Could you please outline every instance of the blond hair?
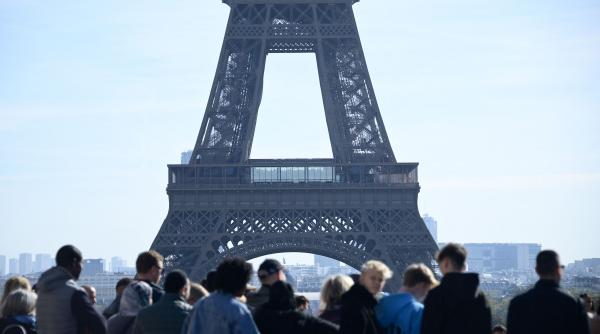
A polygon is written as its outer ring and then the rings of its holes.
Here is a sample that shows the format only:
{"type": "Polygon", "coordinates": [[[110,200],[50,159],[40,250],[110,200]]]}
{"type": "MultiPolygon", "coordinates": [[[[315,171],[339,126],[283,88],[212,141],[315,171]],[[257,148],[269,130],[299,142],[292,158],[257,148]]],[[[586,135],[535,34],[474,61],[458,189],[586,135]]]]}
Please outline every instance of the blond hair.
{"type": "Polygon", "coordinates": [[[407,287],[413,287],[420,283],[424,283],[433,286],[437,286],[438,282],[434,276],[433,272],[426,265],[422,263],[412,264],[408,266],[404,273],[403,285],[407,287]]]}
{"type": "Polygon", "coordinates": [[[332,307],[340,301],[342,295],[351,288],[354,282],[349,276],[345,275],[337,275],[328,277],[324,282],[321,289],[320,296],[320,310],[324,310],[332,307]]]}
{"type": "Polygon", "coordinates": [[[37,299],[37,295],[31,291],[23,289],[17,289],[8,294],[2,304],[2,317],[8,317],[20,315],[29,315],[34,313],[37,299]]]}
{"type": "Polygon", "coordinates": [[[191,282],[190,285],[190,293],[187,301],[190,305],[194,305],[196,301],[197,301],[204,297],[209,295],[209,293],[201,284],[193,282],[191,282]]]}
{"type": "Polygon", "coordinates": [[[4,286],[4,290],[0,304],[3,303],[6,298],[11,292],[16,290],[19,289],[23,289],[29,291],[31,291],[31,285],[28,279],[23,276],[13,276],[15,277],[11,277],[5,282],[4,286]]]}
{"type": "Polygon", "coordinates": [[[386,280],[392,277],[393,273],[387,265],[380,261],[374,260],[369,260],[362,265],[361,270],[361,274],[365,273],[367,271],[374,271],[378,273],[382,276],[384,280],[386,280]]]}

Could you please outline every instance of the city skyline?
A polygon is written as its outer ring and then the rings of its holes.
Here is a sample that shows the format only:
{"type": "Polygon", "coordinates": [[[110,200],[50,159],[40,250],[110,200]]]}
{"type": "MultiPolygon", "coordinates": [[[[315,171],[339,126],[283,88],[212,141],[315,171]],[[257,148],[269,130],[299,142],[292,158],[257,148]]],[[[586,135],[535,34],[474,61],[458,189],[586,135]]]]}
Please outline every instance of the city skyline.
{"type": "MultiPolygon", "coordinates": [[[[595,237],[600,231],[600,210],[595,203],[600,196],[600,103],[596,97],[599,86],[600,5],[588,0],[575,3],[536,0],[524,3],[515,0],[481,3],[465,0],[451,3],[383,2],[364,0],[354,6],[364,50],[386,128],[398,161],[419,161],[420,211],[430,213],[439,222],[438,233],[441,241],[478,242],[534,242],[559,251],[565,262],[598,256],[595,237]]],[[[129,261],[151,244],[167,212],[167,164],[180,162],[180,153],[195,143],[220,49],[229,8],[219,1],[180,1],[176,5],[155,1],[86,3],[28,2],[10,0],[0,3],[0,36],[5,47],[0,56],[0,156],[4,157],[0,170],[0,254],[8,254],[6,264],[23,250],[53,254],[63,244],[72,243],[81,249],[85,258],[108,257],[118,253],[129,261]]],[[[264,89],[252,154],[252,158],[331,157],[313,54],[269,55],[264,89]],[[306,93],[296,97],[284,88],[292,82],[306,93]],[[293,131],[308,127],[309,134],[293,131]]]]}

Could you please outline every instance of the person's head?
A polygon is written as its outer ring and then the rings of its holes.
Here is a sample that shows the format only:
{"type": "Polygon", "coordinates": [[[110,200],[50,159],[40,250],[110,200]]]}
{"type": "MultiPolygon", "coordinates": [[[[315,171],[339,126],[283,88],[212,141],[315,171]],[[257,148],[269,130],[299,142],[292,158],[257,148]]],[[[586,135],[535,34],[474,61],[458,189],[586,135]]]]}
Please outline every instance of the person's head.
{"type": "Polygon", "coordinates": [[[592,298],[586,293],[582,294],[580,294],[579,297],[583,305],[586,312],[594,313],[594,304],[592,298]]]}
{"type": "Polygon", "coordinates": [[[295,299],[296,309],[301,312],[305,312],[309,310],[309,301],[306,297],[302,295],[297,295],[299,296],[295,296],[295,299]]]}
{"type": "Polygon", "coordinates": [[[336,304],[340,302],[342,295],[347,291],[354,285],[354,281],[349,276],[345,275],[337,275],[328,277],[324,282],[321,289],[320,296],[320,309],[323,310],[333,308],[336,304]]]}
{"type": "Polygon", "coordinates": [[[506,334],[507,332],[507,330],[505,326],[501,325],[495,325],[492,330],[492,334],[506,334]]]}
{"type": "Polygon", "coordinates": [[[56,265],[65,269],[72,275],[75,280],[79,279],[82,269],[82,261],[83,259],[81,251],[73,245],[65,245],[60,248],[57,252],[55,260],[56,260],[56,265]]]}
{"type": "Polygon", "coordinates": [[[437,254],[436,259],[438,263],[440,270],[444,276],[448,273],[459,272],[464,272],[466,269],[466,264],[467,252],[463,245],[455,243],[447,243],[437,254]]]}
{"type": "Polygon", "coordinates": [[[32,315],[35,311],[37,296],[36,294],[29,290],[23,289],[16,289],[8,294],[2,305],[1,313],[3,317],[9,317],[21,315],[32,315]]]}
{"type": "Polygon", "coordinates": [[[177,294],[187,300],[189,296],[190,292],[190,282],[187,276],[184,271],[178,270],[173,270],[167,274],[164,284],[164,289],[166,293],[172,293],[177,294]]]}
{"type": "Polygon", "coordinates": [[[418,300],[422,302],[431,288],[435,287],[438,283],[434,276],[432,271],[423,263],[413,264],[408,266],[404,273],[403,282],[403,290],[413,295],[418,300]]]}
{"type": "Polygon", "coordinates": [[[123,316],[137,316],[138,312],[144,308],[152,304],[152,290],[151,286],[147,283],[143,281],[135,281],[129,285],[124,290],[120,301],[119,310],[119,314],[123,316]]]}
{"type": "Polygon", "coordinates": [[[157,252],[152,250],[140,253],[137,258],[136,263],[137,278],[141,280],[145,280],[154,283],[159,283],[161,275],[163,271],[163,263],[164,259],[162,255],[157,252]]]}
{"type": "Polygon", "coordinates": [[[277,260],[273,259],[266,259],[259,266],[257,274],[260,280],[261,284],[266,285],[271,285],[278,281],[285,281],[286,279],[283,266],[277,260]]]}
{"type": "Polygon", "coordinates": [[[28,279],[22,276],[13,276],[15,277],[11,277],[5,282],[4,287],[4,291],[1,299],[0,300],[0,306],[4,300],[5,300],[9,293],[18,289],[22,289],[24,290],[31,291],[32,290],[31,285],[28,279]]]}
{"type": "Polygon", "coordinates": [[[97,303],[97,294],[96,290],[93,286],[87,285],[82,285],[81,287],[89,298],[93,306],[94,305],[97,303]]]}
{"type": "Polygon", "coordinates": [[[212,270],[207,274],[206,279],[204,279],[201,283],[204,288],[210,293],[216,290],[217,273],[216,270],[212,270]]]}
{"type": "Polygon", "coordinates": [[[198,283],[193,282],[191,283],[190,284],[190,293],[188,298],[187,301],[188,304],[193,305],[199,300],[204,297],[209,295],[209,293],[202,285],[198,283]]]}
{"type": "Polygon", "coordinates": [[[558,283],[562,277],[562,269],[565,267],[560,264],[559,254],[552,250],[543,250],[536,256],[536,272],[541,279],[545,279],[552,280],[558,283]]]}
{"type": "Polygon", "coordinates": [[[118,296],[122,295],[123,292],[126,287],[133,281],[131,278],[126,277],[121,279],[117,282],[117,283],[115,287],[116,293],[118,296]]]}
{"type": "Polygon", "coordinates": [[[284,281],[276,281],[270,286],[269,293],[269,299],[266,306],[271,309],[283,311],[296,309],[296,305],[294,293],[292,286],[288,283],[284,281]]]}
{"type": "Polygon", "coordinates": [[[252,265],[240,257],[226,259],[218,266],[217,270],[216,285],[216,289],[225,293],[229,293],[236,297],[242,296],[246,289],[246,285],[249,281],[252,273],[252,265]]]}
{"type": "Polygon", "coordinates": [[[371,294],[375,295],[380,292],[381,292],[387,280],[392,277],[392,271],[382,262],[375,260],[370,260],[363,264],[361,268],[361,273],[359,279],[359,283],[367,289],[371,294]]]}

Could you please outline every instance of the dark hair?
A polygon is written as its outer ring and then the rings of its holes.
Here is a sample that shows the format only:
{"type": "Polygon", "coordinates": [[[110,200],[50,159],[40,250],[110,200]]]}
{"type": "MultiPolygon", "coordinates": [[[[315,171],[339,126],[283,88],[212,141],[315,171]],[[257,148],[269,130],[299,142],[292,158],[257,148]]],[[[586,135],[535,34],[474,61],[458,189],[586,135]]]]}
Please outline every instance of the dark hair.
{"type": "Polygon", "coordinates": [[[217,273],[214,269],[207,274],[207,275],[206,279],[201,282],[203,286],[209,293],[215,291],[216,289],[217,273]]]}
{"type": "Polygon", "coordinates": [[[536,270],[539,275],[552,275],[560,266],[558,253],[552,250],[544,250],[539,252],[536,258],[536,270]]]}
{"type": "Polygon", "coordinates": [[[492,330],[492,334],[499,332],[504,333],[506,333],[507,330],[505,326],[501,325],[495,325],[492,330]]]}
{"type": "Polygon", "coordinates": [[[149,250],[151,251],[146,251],[139,254],[136,261],[136,269],[137,273],[146,273],[155,266],[159,266],[159,262],[163,262],[164,259],[162,255],[157,252],[153,250],[149,250]]]}
{"type": "Polygon", "coordinates": [[[177,293],[187,284],[188,280],[186,273],[180,270],[175,270],[168,273],[165,279],[164,287],[165,293],[177,293]]]}
{"type": "Polygon", "coordinates": [[[216,276],[216,289],[231,294],[237,294],[244,290],[249,280],[252,273],[252,265],[243,259],[238,257],[225,259],[218,267],[216,276]]]}
{"type": "Polygon", "coordinates": [[[122,287],[125,287],[129,285],[132,281],[132,279],[127,277],[123,278],[121,278],[117,283],[115,288],[118,289],[122,287]]]}
{"type": "Polygon", "coordinates": [[[83,258],[81,253],[79,249],[72,245],[65,245],[60,248],[57,252],[56,257],[56,262],[57,266],[68,268],[72,266],[74,261],[80,262],[83,258]]]}
{"type": "Polygon", "coordinates": [[[463,245],[456,243],[447,243],[437,254],[436,259],[438,263],[442,262],[445,258],[449,258],[452,263],[457,269],[464,268],[467,256],[467,252],[463,245]]]}
{"type": "Polygon", "coordinates": [[[295,302],[296,306],[309,304],[309,301],[306,297],[302,295],[297,295],[299,296],[295,296],[295,302]]]}
{"type": "Polygon", "coordinates": [[[289,283],[282,281],[277,281],[270,286],[269,293],[269,299],[266,305],[267,307],[275,310],[279,310],[283,311],[288,310],[292,310],[296,308],[296,301],[294,296],[294,292],[292,287],[289,283]]]}

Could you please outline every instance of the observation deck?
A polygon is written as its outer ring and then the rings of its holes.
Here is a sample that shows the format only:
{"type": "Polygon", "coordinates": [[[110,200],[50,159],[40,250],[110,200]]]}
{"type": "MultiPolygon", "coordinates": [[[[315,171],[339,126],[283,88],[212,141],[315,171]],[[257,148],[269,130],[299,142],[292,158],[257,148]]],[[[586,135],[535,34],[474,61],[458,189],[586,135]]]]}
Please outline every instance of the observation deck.
{"type": "Polygon", "coordinates": [[[169,177],[168,189],[230,187],[242,186],[259,187],[328,187],[361,186],[418,187],[418,163],[356,163],[346,164],[336,162],[332,159],[252,159],[244,163],[220,164],[196,164],[168,165],[169,177]]]}

